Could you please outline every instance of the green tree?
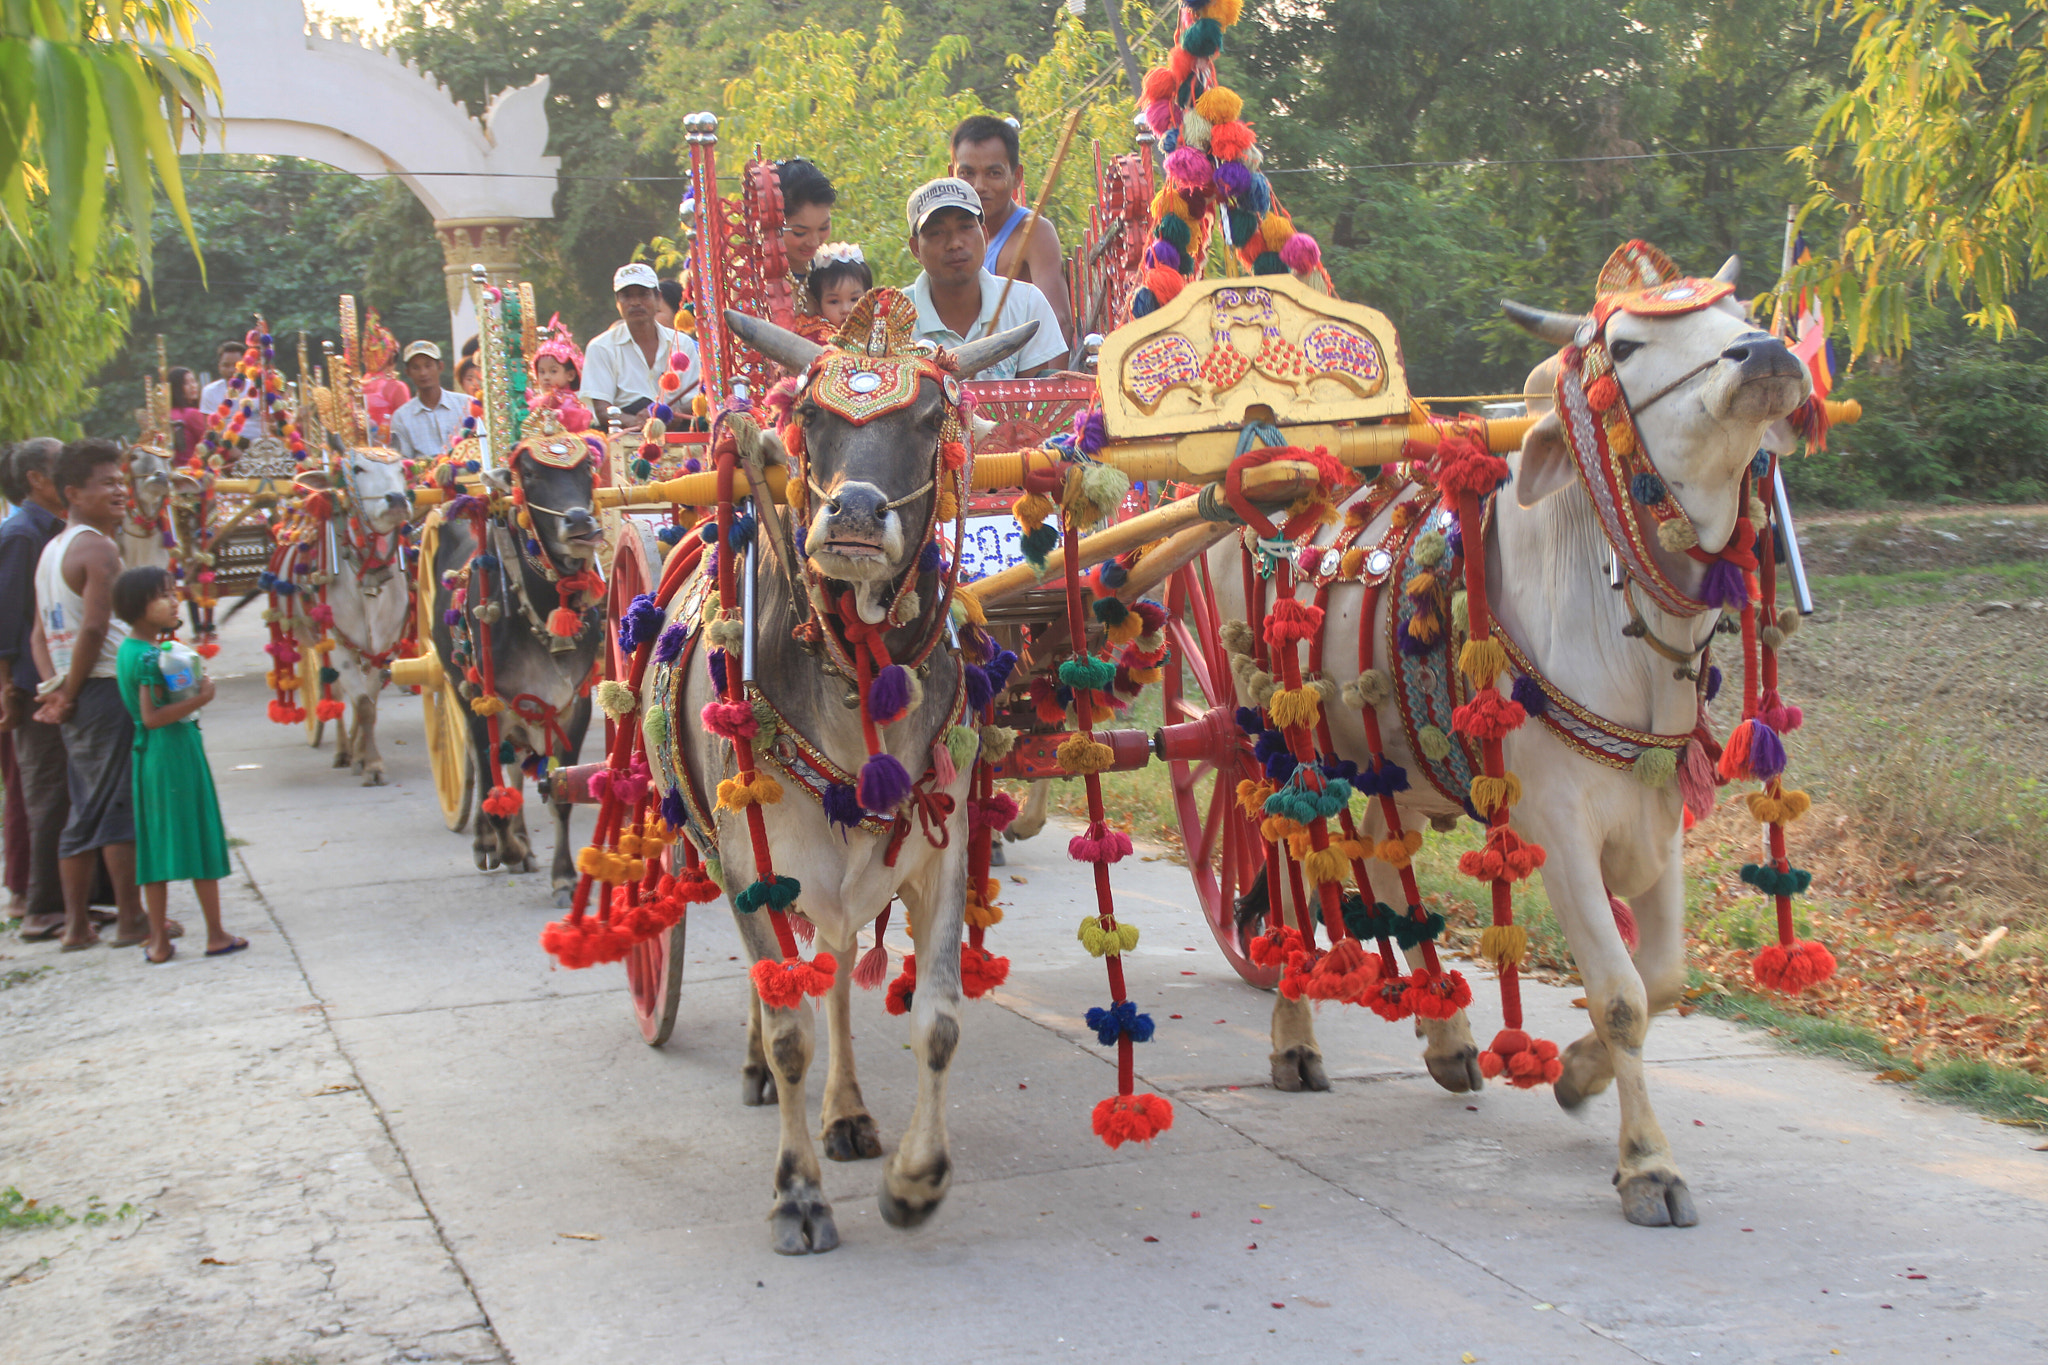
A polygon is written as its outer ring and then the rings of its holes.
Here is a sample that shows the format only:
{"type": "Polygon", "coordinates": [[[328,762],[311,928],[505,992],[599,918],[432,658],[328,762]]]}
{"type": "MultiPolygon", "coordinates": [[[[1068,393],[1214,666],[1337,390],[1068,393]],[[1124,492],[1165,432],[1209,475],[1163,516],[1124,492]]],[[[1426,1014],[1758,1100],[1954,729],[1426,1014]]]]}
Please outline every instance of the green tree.
{"type": "Polygon", "coordinates": [[[563,158],[553,221],[530,223],[521,234],[527,273],[545,312],[559,311],[581,341],[615,321],[610,283],[612,273],[650,235],[673,227],[682,185],[668,160],[640,152],[615,124],[617,110],[642,80],[648,54],[656,51],[652,18],[627,0],[408,0],[397,8],[391,40],[394,49],[434,73],[475,116],[482,117],[489,94],[548,75],[549,153],[563,158]]]}
{"type": "Polygon", "coordinates": [[[189,114],[202,120],[219,89],[209,60],[194,48],[194,0],[0,0],[0,219],[20,234],[39,233],[49,267],[82,278],[98,259],[107,189],[117,188],[137,252],[134,264],[147,279],[153,271],[149,235],[157,178],[195,254],[199,244],[188,216],[174,143],[175,133],[189,114]],[[37,214],[47,223],[28,224],[32,193],[43,191],[37,214]]]}
{"type": "MultiPolygon", "coordinates": [[[[82,277],[60,262],[56,242],[60,235],[39,194],[31,194],[0,234],[0,443],[48,434],[66,438],[80,434],[76,416],[95,400],[92,376],[121,345],[138,291],[134,276],[134,250],[126,232],[105,223],[93,250],[99,267],[82,277]]],[[[130,405],[139,403],[139,388],[130,405]]]]}
{"type": "MultiPolygon", "coordinates": [[[[210,269],[204,279],[192,268],[165,268],[152,297],[120,308],[115,316],[133,330],[97,381],[102,391],[88,424],[97,435],[132,434],[132,413],[139,404],[142,376],[156,371],[156,335],[164,335],[171,364],[210,370],[218,343],[244,335],[261,311],[275,336],[279,368],[296,377],[296,334],[305,331],[316,364],[322,339],[338,343],[336,297],[353,293],[362,309],[375,306],[400,342],[424,338],[451,345],[440,255],[426,210],[397,181],[366,182],[315,163],[284,158],[214,157],[187,159],[193,221],[206,249],[210,269]]],[[[161,248],[177,230],[166,220],[157,225],[161,248]]]]}
{"type": "Polygon", "coordinates": [[[1893,350],[1912,344],[1912,295],[1944,290],[1975,304],[1968,321],[1999,334],[2014,323],[2010,299],[2048,272],[2048,0],[1962,5],[1936,0],[1829,0],[1828,11],[1844,18],[1856,33],[1848,88],[1823,111],[1814,133],[1815,147],[1802,158],[1812,180],[1802,222],[1833,237],[1838,246],[1805,277],[1836,305],[1855,349],[1893,350]]]}

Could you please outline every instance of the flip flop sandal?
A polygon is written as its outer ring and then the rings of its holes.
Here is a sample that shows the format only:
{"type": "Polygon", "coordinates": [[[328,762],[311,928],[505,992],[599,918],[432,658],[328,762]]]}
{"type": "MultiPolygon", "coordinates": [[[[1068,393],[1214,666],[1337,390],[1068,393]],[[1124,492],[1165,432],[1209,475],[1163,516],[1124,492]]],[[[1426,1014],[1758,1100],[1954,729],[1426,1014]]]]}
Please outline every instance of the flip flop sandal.
{"type": "Polygon", "coordinates": [[[60,952],[74,952],[83,951],[102,946],[105,941],[97,938],[88,942],[75,944],[65,943],[60,945],[60,952]]]}
{"type": "Polygon", "coordinates": [[[209,957],[221,956],[241,951],[247,948],[249,944],[247,940],[237,937],[230,944],[217,949],[208,949],[205,955],[209,957]]]}
{"type": "Polygon", "coordinates": [[[40,930],[33,930],[25,929],[21,930],[19,936],[22,941],[29,942],[44,942],[56,939],[63,933],[63,925],[59,923],[46,929],[40,930]]]}

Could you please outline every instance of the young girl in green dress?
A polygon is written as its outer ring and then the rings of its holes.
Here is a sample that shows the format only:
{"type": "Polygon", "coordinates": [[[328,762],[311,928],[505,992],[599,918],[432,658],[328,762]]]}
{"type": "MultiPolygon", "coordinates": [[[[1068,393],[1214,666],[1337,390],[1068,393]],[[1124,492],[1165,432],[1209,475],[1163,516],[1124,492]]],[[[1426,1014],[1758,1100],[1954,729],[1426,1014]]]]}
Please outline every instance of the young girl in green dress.
{"type": "Polygon", "coordinates": [[[149,925],[147,961],[162,964],[175,955],[167,930],[167,888],[170,881],[191,880],[207,926],[207,956],[225,955],[248,947],[246,940],[228,934],[221,925],[218,886],[231,869],[213,780],[195,716],[216,695],[212,680],[200,679],[191,695],[174,700],[163,673],[161,644],[170,639],[179,622],[178,596],[171,576],[161,567],[136,567],[123,572],[112,588],[112,611],[131,628],[117,655],[117,675],[122,697],[136,722],[132,776],[136,878],[143,892],[149,925]]]}

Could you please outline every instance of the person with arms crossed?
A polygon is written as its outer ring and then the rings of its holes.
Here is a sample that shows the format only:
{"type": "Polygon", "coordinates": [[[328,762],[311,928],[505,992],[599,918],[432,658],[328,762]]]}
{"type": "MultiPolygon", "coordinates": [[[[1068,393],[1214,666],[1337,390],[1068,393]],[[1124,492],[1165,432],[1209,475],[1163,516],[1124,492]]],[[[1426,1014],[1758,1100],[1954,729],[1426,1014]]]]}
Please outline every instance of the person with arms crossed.
{"type": "Polygon", "coordinates": [[[929,182],[910,194],[906,210],[910,229],[909,250],[922,269],[907,293],[917,312],[917,335],[948,350],[1036,321],[1039,329],[1017,355],[991,366],[975,377],[985,380],[1033,377],[1046,373],[1068,353],[1051,306],[1035,286],[1017,280],[1004,299],[1004,281],[986,269],[981,200],[963,180],[946,177],[929,182]]]}
{"type": "Polygon", "coordinates": [[[54,466],[62,444],[46,437],[19,442],[8,455],[4,490],[16,508],[0,525],[0,665],[6,669],[0,727],[10,732],[15,748],[18,785],[8,792],[8,838],[11,854],[18,837],[30,858],[21,936],[30,942],[55,938],[64,929],[65,913],[59,870],[58,842],[70,811],[62,728],[36,719],[34,697],[41,680],[32,646],[36,601],[35,574],[43,549],[64,530],[66,509],[54,481],[54,466]]]}
{"type": "Polygon", "coordinates": [[[128,631],[112,614],[112,584],[123,570],[116,538],[129,503],[120,449],[110,441],[87,439],[66,444],[56,462],[55,483],[69,510],[65,528],[43,549],[36,572],[37,625],[34,640],[39,664],[48,663],[37,720],[62,726],[67,760],[70,813],[59,840],[60,876],[65,907],[64,951],[87,949],[100,941],[88,914],[96,872],[103,856],[118,909],[115,947],[141,943],[148,936],[135,877],[131,771],[133,724],[116,680],[116,654],[128,631]]]}

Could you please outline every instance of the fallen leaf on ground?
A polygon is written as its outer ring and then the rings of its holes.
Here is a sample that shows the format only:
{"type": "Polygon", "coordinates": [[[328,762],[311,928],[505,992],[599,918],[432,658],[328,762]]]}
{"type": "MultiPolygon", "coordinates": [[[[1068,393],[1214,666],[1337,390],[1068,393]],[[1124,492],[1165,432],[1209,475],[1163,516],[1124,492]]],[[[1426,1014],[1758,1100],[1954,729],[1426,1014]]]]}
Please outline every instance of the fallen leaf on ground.
{"type": "Polygon", "coordinates": [[[557,1233],[559,1237],[576,1240],[591,1241],[603,1240],[601,1234],[576,1232],[557,1233]]]}
{"type": "Polygon", "coordinates": [[[1570,1003],[1573,1008],[1580,1009],[1588,1009],[1588,1001],[1587,997],[1581,996],[1572,998],[1570,1003]]]}
{"type": "Polygon", "coordinates": [[[1879,1082],[1910,1082],[1918,1079],[1918,1073],[1900,1068],[1893,1068],[1878,1073],[1872,1078],[1879,1082]]]}
{"type": "Polygon", "coordinates": [[[2000,925],[1985,935],[1975,948],[1959,948],[1960,956],[1967,961],[1977,961],[1982,959],[1992,951],[2008,934],[2008,926],[2000,925]]]}

